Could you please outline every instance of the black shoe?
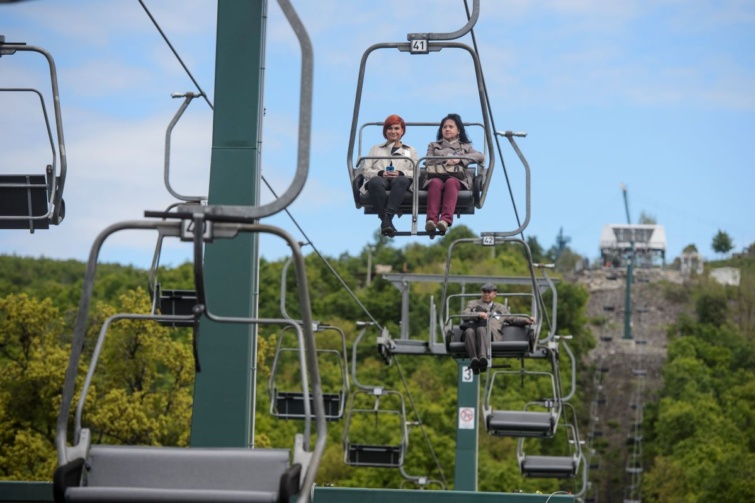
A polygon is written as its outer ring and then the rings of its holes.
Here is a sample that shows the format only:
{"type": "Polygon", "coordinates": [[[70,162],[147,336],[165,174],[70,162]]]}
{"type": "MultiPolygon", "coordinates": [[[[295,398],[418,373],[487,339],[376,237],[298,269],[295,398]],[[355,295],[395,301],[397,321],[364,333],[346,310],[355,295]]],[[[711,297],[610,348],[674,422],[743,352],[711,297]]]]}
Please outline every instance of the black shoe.
{"type": "Polygon", "coordinates": [[[387,211],[381,218],[381,232],[383,236],[393,237],[397,231],[392,222],[394,214],[387,211]]]}
{"type": "Polygon", "coordinates": [[[478,371],[479,373],[480,365],[480,361],[477,357],[472,357],[470,361],[469,367],[474,371],[478,371]]]}
{"type": "Polygon", "coordinates": [[[479,358],[479,367],[482,372],[484,372],[486,371],[488,366],[488,362],[487,358],[483,356],[479,358]]]}

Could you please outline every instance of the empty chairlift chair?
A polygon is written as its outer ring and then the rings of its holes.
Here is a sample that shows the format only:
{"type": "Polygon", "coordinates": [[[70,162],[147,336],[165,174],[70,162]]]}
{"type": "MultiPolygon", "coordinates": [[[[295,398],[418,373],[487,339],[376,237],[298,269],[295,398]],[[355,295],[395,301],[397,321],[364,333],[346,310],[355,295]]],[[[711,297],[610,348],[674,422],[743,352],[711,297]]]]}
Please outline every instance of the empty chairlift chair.
{"type": "Polygon", "coordinates": [[[26,229],[33,233],[36,229],[48,229],[50,225],[59,225],[65,216],[65,206],[62,196],[66,177],[67,163],[59,98],[55,63],[51,55],[44,49],[20,43],[6,42],[4,36],[0,35],[0,63],[18,52],[35,52],[45,57],[50,70],[51,84],[56,131],[57,147],[53,137],[43,95],[37,89],[21,88],[0,88],[1,93],[34,93],[39,98],[51,151],[51,162],[44,168],[32,173],[18,173],[18,167],[6,168],[0,165],[0,229],[26,229]],[[12,169],[16,172],[7,173],[5,169],[12,169]],[[60,163],[58,168],[58,155],[60,163]]]}
{"type": "Polygon", "coordinates": [[[370,386],[360,383],[357,377],[357,350],[360,342],[367,332],[374,324],[357,322],[363,327],[352,346],[352,381],[356,389],[351,394],[344,425],[343,442],[345,463],[352,466],[363,466],[393,468],[402,466],[408,445],[409,437],[404,398],[400,392],[386,389],[380,386],[370,386]]]}
{"type": "MultiPolygon", "coordinates": [[[[58,421],[56,438],[59,466],[54,476],[55,502],[104,502],[127,501],[138,502],[161,501],[165,502],[272,501],[288,502],[290,498],[298,494],[307,499],[323,451],[326,434],[324,411],[317,361],[314,357],[315,346],[303,256],[293,238],[282,230],[258,224],[214,222],[212,226],[204,226],[201,216],[191,215],[197,228],[207,228],[203,234],[191,233],[195,254],[195,280],[203,315],[216,322],[291,326],[305,342],[300,347],[302,362],[302,390],[312,389],[315,400],[304,399],[306,410],[312,403],[317,424],[317,444],[313,452],[308,452],[310,429],[307,419],[304,436],[297,435],[292,463],[289,449],[211,448],[194,448],[108,445],[93,445],[89,430],[81,426],[81,413],[109,323],[121,315],[110,317],[101,331],[81,392],[74,420],[73,446],[67,445],[69,414],[76,385],[79,360],[83,347],[99,249],[108,235],[123,229],[159,229],[169,235],[186,237],[187,227],[183,221],[128,222],[111,226],[97,238],[90,257],[77,319],[58,421]],[[241,232],[263,232],[275,234],[287,241],[297,258],[297,273],[303,323],[282,319],[255,319],[217,316],[208,310],[203,293],[203,239],[232,238],[241,232]]],[[[155,319],[165,315],[138,315],[147,319],[155,319]]],[[[312,411],[307,410],[307,416],[312,417],[312,411]]]]}
{"type": "Polygon", "coordinates": [[[393,468],[402,466],[408,444],[408,433],[404,400],[399,392],[376,387],[368,390],[360,389],[353,391],[345,423],[343,442],[345,463],[352,466],[393,468]],[[373,402],[369,408],[362,403],[373,402]],[[389,442],[384,441],[389,437],[389,442]]]}
{"type": "Polygon", "coordinates": [[[483,415],[485,427],[489,434],[497,436],[517,437],[550,437],[554,435],[558,424],[561,411],[560,392],[557,388],[555,380],[552,373],[530,371],[523,369],[517,370],[500,370],[488,375],[485,386],[485,396],[483,406],[483,415]],[[546,379],[550,381],[553,399],[542,400],[535,402],[530,402],[521,409],[506,409],[494,408],[493,395],[503,394],[496,387],[497,382],[502,381],[505,376],[519,376],[527,378],[535,378],[546,379]]]}
{"type": "MultiPolygon", "coordinates": [[[[314,328],[317,345],[316,351],[321,365],[335,364],[338,368],[338,377],[337,382],[323,383],[323,399],[325,410],[325,416],[327,420],[340,420],[344,415],[345,405],[349,392],[348,375],[346,369],[346,349],[345,334],[339,327],[317,324],[314,328]],[[337,346],[328,348],[324,346],[323,340],[329,332],[338,335],[337,346]]],[[[291,383],[284,383],[288,387],[286,391],[281,390],[280,371],[290,363],[298,367],[299,363],[293,363],[287,355],[299,356],[302,340],[295,347],[283,345],[283,338],[289,327],[284,327],[279,334],[269,380],[268,387],[270,398],[270,411],[272,415],[281,419],[306,419],[304,401],[307,394],[312,401],[311,393],[305,394],[303,390],[292,390],[291,383]]],[[[310,409],[314,406],[311,401],[310,409]]]]}
{"type": "Polygon", "coordinates": [[[572,405],[564,402],[562,408],[563,416],[558,426],[558,431],[552,440],[564,444],[560,448],[564,454],[552,455],[527,455],[524,450],[525,438],[519,438],[517,446],[517,457],[521,473],[526,477],[537,478],[572,478],[576,476],[583,458],[579,433],[576,422],[576,415],[572,405]]]}
{"type": "MultiPolygon", "coordinates": [[[[152,313],[171,316],[168,318],[159,317],[158,321],[161,325],[173,328],[184,327],[197,327],[198,317],[195,308],[198,303],[196,290],[188,289],[164,289],[158,276],[163,243],[166,236],[165,231],[158,228],[158,236],[148,279],[148,289],[152,302],[152,313]]],[[[180,203],[176,203],[169,206],[165,212],[169,212],[180,203]]]]}

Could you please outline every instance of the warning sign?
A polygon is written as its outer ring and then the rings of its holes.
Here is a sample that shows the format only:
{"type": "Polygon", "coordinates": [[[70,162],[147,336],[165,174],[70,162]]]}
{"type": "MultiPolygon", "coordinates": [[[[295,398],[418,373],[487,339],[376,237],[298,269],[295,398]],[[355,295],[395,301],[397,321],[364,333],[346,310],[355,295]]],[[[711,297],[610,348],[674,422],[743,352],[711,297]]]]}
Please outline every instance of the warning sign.
{"type": "Polygon", "coordinates": [[[475,409],[467,407],[460,407],[459,410],[459,422],[458,429],[475,429],[475,409]]]}

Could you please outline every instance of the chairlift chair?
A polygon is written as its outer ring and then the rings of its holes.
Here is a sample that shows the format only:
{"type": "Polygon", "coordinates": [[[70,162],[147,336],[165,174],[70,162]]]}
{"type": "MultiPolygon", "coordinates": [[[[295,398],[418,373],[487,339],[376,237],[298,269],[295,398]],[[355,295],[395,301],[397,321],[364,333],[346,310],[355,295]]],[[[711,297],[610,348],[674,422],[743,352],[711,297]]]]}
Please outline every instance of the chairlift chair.
{"type": "MultiPolygon", "coordinates": [[[[473,185],[468,189],[463,188],[459,191],[455,211],[456,216],[467,215],[473,215],[480,202],[484,185],[485,166],[472,161],[466,169],[467,177],[473,181],[473,185]]],[[[406,192],[398,208],[398,215],[412,214],[414,206],[414,191],[417,191],[418,215],[427,213],[427,190],[423,187],[427,178],[426,168],[423,162],[429,158],[420,157],[418,165],[413,168],[419,172],[410,190],[406,192]]],[[[378,157],[362,156],[357,159],[355,176],[352,182],[352,189],[357,209],[362,208],[365,214],[373,215],[377,213],[367,193],[362,193],[360,189],[365,182],[361,170],[364,161],[380,159],[389,159],[389,157],[378,157]]],[[[439,124],[432,122],[407,122],[407,127],[428,127],[437,128],[439,124]]],[[[382,122],[369,122],[360,126],[359,135],[359,149],[362,149],[362,134],[364,129],[369,126],[382,126],[382,122]]],[[[464,127],[475,126],[484,127],[482,123],[472,122],[464,122],[464,127]]],[[[487,159],[487,144],[484,153],[487,159]]],[[[389,189],[386,194],[391,194],[389,189]]]]}
{"type": "Polygon", "coordinates": [[[13,55],[17,52],[35,52],[45,57],[49,67],[50,74],[57,142],[57,148],[54,141],[43,96],[38,90],[26,88],[1,88],[0,92],[31,92],[38,96],[45,122],[52,158],[51,162],[41,172],[31,173],[0,174],[0,229],[26,229],[32,233],[38,229],[48,229],[50,225],[59,225],[65,217],[65,204],[62,198],[67,169],[67,162],[58,89],[56,66],[51,55],[44,49],[20,43],[6,42],[4,36],[0,34],[0,58],[13,55]],[[58,154],[60,158],[60,167],[56,166],[58,154]]]}
{"type": "MultiPolygon", "coordinates": [[[[582,442],[579,435],[578,425],[576,423],[576,413],[572,405],[566,401],[562,403],[562,419],[558,425],[558,429],[565,432],[567,455],[526,455],[524,448],[525,439],[520,437],[517,444],[517,457],[522,475],[532,478],[572,478],[576,476],[583,458],[581,446],[582,442]]],[[[537,401],[526,405],[525,410],[530,406],[537,405],[537,401]]]]}
{"type": "Polygon", "coordinates": [[[352,466],[399,467],[403,465],[405,454],[408,447],[408,426],[403,395],[399,391],[388,390],[381,386],[362,384],[357,377],[357,350],[360,342],[371,327],[379,328],[375,323],[365,322],[357,322],[362,328],[352,346],[351,379],[356,389],[351,393],[344,426],[343,441],[345,463],[352,466]],[[370,418],[376,421],[368,436],[364,434],[364,423],[357,425],[354,419],[370,418]],[[398,440],[391,442],[382,441],[386,436],[398,440]],[[361,437],[356,440],[355,430],[360,428],[361,437]],[[371,403],[371,407],[367,409],[364,403],[371,403]],[[370,437],[366,440],[362,440],[366,436],[370,437]]]}
{"type": "Polygon", "coordinates": [[[530,371],[523,368],[518,370],[499,370],[488,374],[486,378],[483,408],[483,416],[485,427],[490,435],[512,437],[552,437],[555,433],[561,413],[560,391],[557,386],[553,374],[545,372],[530,371]],[[552,396],[553,397],[535,402],[528,402],[529,406],[519,410],[503,409],[495,409],[492,400],[497,380],[505,375],[527,377],[544,377],[550,380],[552,396]]]}
{"type": "MultiPolygon", "coordinates": [[[[536,349],[548,343],[555,337],[553,332],[543,336],[541,332],[545,308],[540,290],[540,284],[535,274],[535,267],[529,247],[523,240],[493,233],[483,233],[482,238],[466,238],[458,239],[450,244],[447,253],[444,284],[441,296],[442,300],[440,318],[445,331],[447,352],[459,355],[467,354],[462,338],[462,332],[458,325],[462,315],[451,315],[450,301],[454,298],[475,296],[468,294],[448,294],[451,264],[454,251],[458,245],[469,244],[488,247],[512,243],[522,245],[528,258],[530,291],[515,293],[498,292],[504,298],[524,297],[530,300],[530,312],[535,321],[533,325],[524,327],[510,326],[503,328],[503,341],[491,341],[491,349],[492,357],[546,357],[547,353],[536,349]]],[[[545,275],[545,283],[554,292],[553,316],[555,324],[555,299],[556,292],[552,280],[545,275]]],[[[519,316],[531,316],[521,312],[519,316]]]]}
{"type": "MultiPolygon", "coordinates": [[[[113,225],[101,233],[95,241],[88,263],[56,430],[56,442],[59,466],[54,475],[54,491],[56,502],[103,501],[163,501],[167,502],[254,501],[286,501],[298,493],[307,499],[324,447],[326,432],[322,392],[316,357],[312,358],[315,347],[303,257],[295,241],[285,231],[269,226],[249,223],[203,222],[204,215],[183,213],[183,217],[193,219],[196,229],[204,229],[196,233],[177,215],[171,215],[172,221],[134,221],[113,225]],[[310,393],[307,375],[309,371],[314,401],[304,400],[307,419],[304,436],[298,435],[294,443],[294,463],[290,462],[289,449],[213,448],[182,448],[143,446],[93,445],[89,430],[81,427],[81,414],[108,325],[119,316],[109,318],[102,330],[80,396],[74,420],[73,446],[67,443],[69,417],[81,352],[83,347],[98,255],[104,240],[114,232],[126,229],[152,229],[193,242],[195,254],[195,284],[202,315],[216,322],[255,324],[277,324],[290,325],[301,334],[302,388],[310,393]],[[242,232],[262,232],[275,234],[287,241],[296,256],[298,283],[304,323],[283,319],[259,319],[218,316],[210,311],[204,298],[203,259],[202,241],[233,237],[242,232]],[[309,404],[313,404],[317,427],[317,441],[314,451],[309,452],[309,418],[313,416],[309,404]]],[[[136,315],[146,319],[171,318],[161,314],[136,315]]]]}
{"type": "MultiPolygon", "coordinates": [[[[361,163],[364,158],[354,162],[354,154],[366,64],[370,55],[377,50],[394,49],[413,55],[440,51],[444,49],[460,49],[468,52],[472,59],[479,95],[485,138],[484,146],[489,164],[487,167],[479,166],[474,172],[474,186],[472,190],[460,192],[457,204],[457,214],[472,214],[476,208],[482,208],[492,176],[495,159],[493,153],[492,129],[480,62],[474,49],[462,43],[448,41],[462,36],[469,32],[475,23],[479,12],[479,0],[475,0],[473,14],[466,26],[456,32],[448,34],[431,33],[413,34],[408,35],[409,42],[376,44],[368,48],[363,55],[360,64],[347,157],[347,170],[357,209],[364,207],[367,214],[371,212],[358,190],[361,185],[361,163]]],[[[412,214],[412,227],[410,232],[399,232],[398,235],[425,235],[428,233],[417,230],[418,214],[426,212],[426,203],[420,202],[421,189],[424,179],[420,179],[420,169],[414,169],[413,190],[404,200],[401,211],[412,214]]],[[[361,128],[359,131],[361,151],[361,128]]],[[[436,127],[438,123],[428,123],[436,127]]]]}
{"type": "MultiPolygon", "coordinates": [[[[158,314],[178,316],[182,318],[158,318],[158,323],[171,328],[188,327],[197,328],[198,318],[198,313],[195,309],[199,302],[197,296],[196,290],[182,289],[165,289],[159,281],[158,274],[163,243],[166,236],[164,231],[158,228],[158,235],[148,278],[148,289],[152,302],[152,314],[158,314]]],[[[166,212],[173,210],[181,203],[173,203],[166,208],[166,212]]]]}
{"type": "MultiPolygon", "coordinates": [[[[298,344],[294,347],[283,347],[283,338],[289,327],[287,326],[280,330],[268,385],[268,390],[270,398],[270,413],[275,417],[282,419],[303,419],[307,418],[304,405],[305,395],[309,395],[311,400],[311,393],[305,394],[303,390],[289,391],[280,391],[278,380],[283,361],[283,355],[287,353],[298,353],[300,349],[298,344]]],[[[347,371],[345,334],[340,328],[317,323],[313,328],[317,341],[317,334],[323,334],[328,331],[335,332],[339,335],[339,344],[337,348],[324,348],[318,343],[316,351],[319,357],[328,357],[329,361],[337,362],[340,378],[338,384],[332,392],[323,392],[323,399],[325,410],[325,418],[330,421],[342,419],[344,413],[345,405],[349,392],[349,384],[347,371]]]]}
{"type": "Polygon", "coordinates": [[[350,406],[345,421],[343,441],[345,463],[351,466],[396,468],[402,466],[408,445],[408,433],[404,400],[402,394],[396,391],[384,389],[380,387],[375,387],[371,389],[357,389],[352,393],[350,406]],[[359,441],[354,440],[355,421],[356,417],[374,419],[374,428],[372,432],[383,436],[390,433],[381,422],[391,421],[391,427],[398,423],[398,435],[392,435],[398,438],[398,442],[378,444],[359,441]],[[374,397],[372,408],[359,407],[356,403],[363,397],[374,397]],[[386,405],[386,401],[394,399],[398,405],[386,405]]]}

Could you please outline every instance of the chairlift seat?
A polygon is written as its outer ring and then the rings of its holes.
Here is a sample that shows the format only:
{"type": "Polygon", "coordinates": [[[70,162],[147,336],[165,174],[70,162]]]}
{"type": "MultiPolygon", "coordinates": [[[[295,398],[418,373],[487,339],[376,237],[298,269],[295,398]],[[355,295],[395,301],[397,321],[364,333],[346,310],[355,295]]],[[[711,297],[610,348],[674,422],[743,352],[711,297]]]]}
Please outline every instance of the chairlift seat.
{"type": "MultiPolygon", "coordinates": [[[[529,326],[525,327],[515,326],[504,326],[502,329],[502,341],[491,341],[491,356],[504,358],[509,357],[522,357],[531,353],[534,349],[534,330],[529,326]]],[[[468,357],[466,346],[463,340],[463,332],[457,325],[447,332],[446,339],[446,348],[448,353],[457,357],[468,357]]]]}
{"type": "MultiPolygon", "coordinates": [[[[288,392],[275,390],[273,393],[276,406],[276,411],[275,416],[284,419],[306,419],[304,407],[304,394],[301,392],[288,392]]],[[[341,405],[344,400],[342,393],[323,393],[323,398],[326,420],[339,420],[342,416],[342,410],[341,405]]],[[[314,397],[310,393],[310,413],[314,415],[314,397]]]]}
{"type": "Polygon", "coordinates": [[[385,467],[399,467],[403,465],[403,451],[402,446],[387,446],[349,443],[347,446],[347,464],[354,466],[385,467]]]}
{"type": "Polygon", "coordinates": [[[502,341],[491,341],[491,351],[493,356],[520,356],[525,353],[530,352],[534,350],[534,329],[530,326],[520,326],[504,325],[502,328],[502,341]]]}
{"type": "MultiPolygon", "coordinates": [[[[66,502],[208,502],[286,502],[298,492],[301,464],[289,465],[290,452],[285,449],[202,448],[93,445],[90,450],[84,468],[83,485],[53,488],[57,497],[64,496],[66,502]]],[[[75,460],[69,463],[81,463],[75,460]]]]}
{"type": "Polygon", "coordinates": [[[48,200],[48,179],[46,175],[0,175],[0,216],[12,218],[0,218],[0,229],[27,229],[32,232],[37,229],[48,229],[50,222],[48,216],[49,211],[48,200]]]}
{"type": "Polygon", "coordinates": [[[486,416],[486,430],[492,435],[514,437],[549,437],[553,435],[555,426],[555,421],[553,415],[549,412],[525,411],[507,411],[493,410],[486,416]]]}
{"type": "Polygon", "coordinates": [[[576,475],[578,464],[576,458],[569,456],[525,456],[520,465],[521,472],[525,477],[536,478],[571,478],[576,475]]]}
{"type": "MultiPolygon", "coordinates": [[[[160,290],[158,302],[158,309],[162,315],[192,315],[194,307],[197,303],[197,295],[195,290],[160,290]]],[[[178,321],[160,321],[159,323],[164,326],[168,326],[173,328],[180,327],[192,327],[194,324],[194,320],[178,321]]]]}
{"type": "MultiPolygon", "coordinates": [[[[459,189],[455,212],[457,216],[470,214],[474,214],[476,206],[480,200],[483,184],[483,179],[482,175],[475,175],[476,169],[473,167],[466,170],[473,178],[473,186],[471,191],[463,188],[459,189]]],[[[364,214],[375,214],[377,213],[371,202],[367,193],[361,193],[360,189],[364,181],[364,177],[360,174],[355,179],[352,187],[356,204],[358,208],[364,208],[364,214]]],[[[418,215],[423,215],[427,213],[427,190],[422,188],[426,179],[423,171],[419,178],[418,209],[418,215]]],[[[413,208],[413,193],[407,190],[399,206],[398,214],[412,214],[413,208]]],[[[386,194],[390,195],[390,190],[386,190],[386,194]]],[[[411,190],[418,190],[415,186],[411,190]]]]}

